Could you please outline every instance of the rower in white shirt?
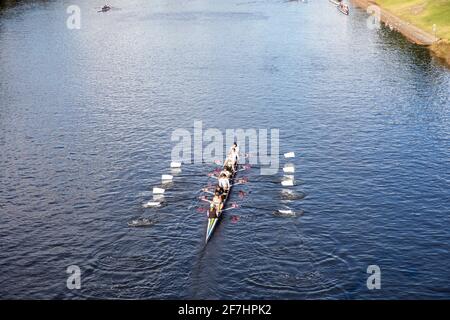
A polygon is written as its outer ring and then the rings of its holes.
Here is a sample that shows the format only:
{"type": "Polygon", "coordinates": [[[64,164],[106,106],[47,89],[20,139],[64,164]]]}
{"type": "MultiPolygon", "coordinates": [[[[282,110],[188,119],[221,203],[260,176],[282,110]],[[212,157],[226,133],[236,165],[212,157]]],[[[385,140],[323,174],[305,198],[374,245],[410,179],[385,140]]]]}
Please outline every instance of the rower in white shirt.
{"type": "Polygon", "coordinates": [[[225,173],[221,173],[220,178],[219,176],[218,184],[221,189],[225,192],[229,192],[228,191],[230,188],[230,184],[229,180],[226,175],[225,173]]]}

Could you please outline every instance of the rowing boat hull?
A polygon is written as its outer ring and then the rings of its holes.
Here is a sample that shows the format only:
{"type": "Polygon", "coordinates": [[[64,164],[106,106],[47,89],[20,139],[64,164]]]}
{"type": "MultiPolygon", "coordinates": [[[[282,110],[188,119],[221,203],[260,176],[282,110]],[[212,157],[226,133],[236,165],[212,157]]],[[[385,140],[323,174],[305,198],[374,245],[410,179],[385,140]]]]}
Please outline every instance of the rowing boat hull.
{"type": "MultiPolygon", "coordinates": [[[[232,189],[232,185],[230,187],[223,202],[222,210],[220,211],[219,212],[216,218],[208,218],[207,230],[206,233],[205,244],[208,243],[208,242],[212,235],[218,223],[222,216],[222,212],[225,207],[226,204],[230,195],[232,189]]],[[[233,176],[230,179],[230,185],[234,184],[234,180],[236,173],[236,171],[233,176]]],[[[208,215],[209,217],[209,213],[208,211],[208,215]]]]}
{"type": "Polygon", "coordinates": [[[331,2],[332,4],[337,6],[338,4],[339,6],[339,2],[334,0],[329,0],[330,4],[331,2]]]}

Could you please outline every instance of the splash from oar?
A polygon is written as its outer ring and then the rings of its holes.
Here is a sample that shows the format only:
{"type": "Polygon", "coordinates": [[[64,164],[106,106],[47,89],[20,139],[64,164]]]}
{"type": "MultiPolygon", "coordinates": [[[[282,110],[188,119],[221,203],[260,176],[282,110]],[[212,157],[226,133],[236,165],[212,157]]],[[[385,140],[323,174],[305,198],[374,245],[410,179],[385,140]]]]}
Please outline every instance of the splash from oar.
{"type": "Polygon", "coordinates": [[[148,218],[138,218],[140,219],[135,219],[128,222],[128,226],[131,227],[148,227],[155,224],[155,221],[151,220],[148,218]]]}

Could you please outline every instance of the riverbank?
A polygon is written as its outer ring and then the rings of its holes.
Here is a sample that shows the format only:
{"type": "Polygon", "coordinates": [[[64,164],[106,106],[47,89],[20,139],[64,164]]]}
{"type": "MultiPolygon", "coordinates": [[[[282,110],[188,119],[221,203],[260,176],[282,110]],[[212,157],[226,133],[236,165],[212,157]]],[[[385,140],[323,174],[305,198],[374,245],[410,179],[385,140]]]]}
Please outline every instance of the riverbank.
{"type": "Polygon", "coordinates": [[[430,9],[427,2],[422,1],[420,5],[414,0],[403,2],[388,0],[350,0],[353,4],[364,9],[371,5],[376,5],[380,7],[381,21],[389,27],[398,31],[411,41],[417,44],[427,46],[433,54],[442,60],[450,67],[450,23],[447,21],[445,8],[439,8],[433,7],[430,9]],[[439,13],[438,9],[442,10],[439,13]]]}

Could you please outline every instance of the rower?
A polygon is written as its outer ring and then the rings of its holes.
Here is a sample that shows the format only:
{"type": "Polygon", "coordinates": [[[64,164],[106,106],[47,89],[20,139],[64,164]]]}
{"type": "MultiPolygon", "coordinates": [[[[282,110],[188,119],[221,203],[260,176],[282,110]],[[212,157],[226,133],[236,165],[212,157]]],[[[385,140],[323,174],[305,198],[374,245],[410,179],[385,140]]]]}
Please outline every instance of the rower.
{"type": "Polygon", "coordinates": [[[226,169],[225,169],[221,171],[219,175],[219,179],[222,175],[225,175],[226,178],[230,179],[232,174],[232,172],[231,172],[226,169]]]}
{"type": "Polygon", "coordinates": [[[239,159],[239,148],[236,143],[234,143],[230,150],[229,155],[228,153],[228,158],[232,160],[233,166],[237,166],[236,165],[239,159]]]}
{"type": "Polygon", "coordinates": [[[231,162],[231,164],[234,169],[235,172],[237,165],[239,157],[239,156],[236,152],[232,152],[229,156],[228,158],[231,162]]]}
{"type": "Polygon", "coordinates": [[[218,214],[221,210],[223,205],[222,202],[222,198],[221,194],[217,191],[216,191],[212,200],[210,203],[210,210],[211,212],[214,208],[216,216],[218,216],[218,214]]]}
{"type": "Polygon", "coordinates": [[[238,148],[236,141],[230,149],[230,152],[228,153],[228,157],[232,159],[233,159],[234,163],[235,162],[239,160],[239,146],[238,148]]]}
{"type": "Polygon", "coordinates": [[[222,172],[218,181],[219,186],[224,192],[228,192],[228,191],[230,188],[230,183],[225,172],[222,172]]]}
{"type": "Polygon", "coordinates": [[[233,163],[232,159],[227,158],[225,161],[224,166],[224,170],[225,170],[231,173],[232,175],[235,171],[235,163],[233,163]]]}
{"type": "Polygon", "coordinates": [[[230,149],[230,150],[229,154],[233,152],[237,153],[238,155],[239,153],[239,148],[236,142],[235,141],[230,149]]]}

